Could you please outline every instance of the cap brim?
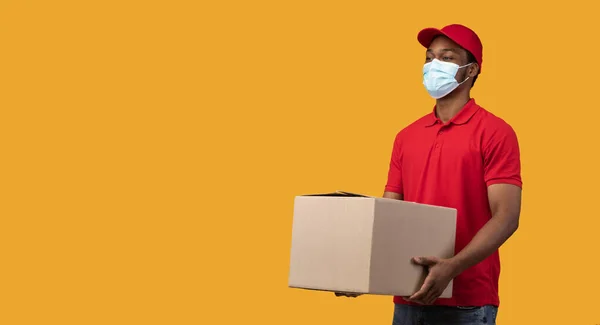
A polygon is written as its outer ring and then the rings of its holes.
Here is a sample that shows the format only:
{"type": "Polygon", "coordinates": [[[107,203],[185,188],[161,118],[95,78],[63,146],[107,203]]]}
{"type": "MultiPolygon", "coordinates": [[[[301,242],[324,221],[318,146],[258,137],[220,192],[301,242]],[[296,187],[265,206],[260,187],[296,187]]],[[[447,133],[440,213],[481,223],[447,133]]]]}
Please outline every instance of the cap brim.
{"type": "Polygon", "coordinates": [[[422,30],[418,33],[417,38],[420,44],[427,48],[431,45],[431,43],[436,36],[440,36],[441,35],[448,36],[440,30],[436,28],[427,28],[422,30]]]}

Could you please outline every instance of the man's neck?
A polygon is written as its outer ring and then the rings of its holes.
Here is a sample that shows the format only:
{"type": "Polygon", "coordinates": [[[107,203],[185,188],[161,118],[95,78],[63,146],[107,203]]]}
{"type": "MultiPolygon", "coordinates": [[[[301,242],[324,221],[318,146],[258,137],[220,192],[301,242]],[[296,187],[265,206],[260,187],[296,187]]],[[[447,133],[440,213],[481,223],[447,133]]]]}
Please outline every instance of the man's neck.
{"type": "Polygon", "coordinates": [[[444,123],[446,123],[454,117],[465,105],[470,99],[470,92],[463,92],[465,93],[451,94],[436,101],[436,113],[438,118],[444,123]]]}

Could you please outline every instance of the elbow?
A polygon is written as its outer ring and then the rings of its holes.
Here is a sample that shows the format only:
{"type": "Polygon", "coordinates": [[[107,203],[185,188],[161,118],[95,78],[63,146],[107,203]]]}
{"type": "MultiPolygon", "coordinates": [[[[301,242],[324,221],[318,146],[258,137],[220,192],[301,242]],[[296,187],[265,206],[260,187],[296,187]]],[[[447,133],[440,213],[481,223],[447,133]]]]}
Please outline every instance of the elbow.
{"type": "Polygon", "coordinates": [[[509,231],[511,235],[515,233],[519,227],[519,218],[517,217],[515,218],[511,219],[513,220],[509,223],[509,231]]]}
{"type": "Polygon", "coordinates": [[[514,234],[518,229],[519,227],[519,222],[517,220],[517,223],[516,221],[511,229],[512,231],[510,232],[514,234]]]}
{"type": "Polygon", "coordinates": [[[516,232],[519,227],[519,215],[517,214],[504,214],[502,215],[500,214],[496,216],[498,223],[500,224],[499,227],[505,235],[506,237],[510,237],[512,234],[516,232]]]}

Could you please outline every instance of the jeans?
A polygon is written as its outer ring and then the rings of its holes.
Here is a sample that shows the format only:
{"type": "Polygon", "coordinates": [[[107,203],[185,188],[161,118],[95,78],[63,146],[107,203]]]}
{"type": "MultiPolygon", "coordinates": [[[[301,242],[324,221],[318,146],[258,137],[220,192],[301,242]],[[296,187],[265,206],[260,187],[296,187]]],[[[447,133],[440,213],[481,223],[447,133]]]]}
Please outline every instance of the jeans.
{"type": "Polygon", "coordinates": [[[427,306],[413,306],[409,305],[395,304],[393,320],[393,325],[495,325],[497,312],[498,308],[496,306],[470,307],[427,306]]]}

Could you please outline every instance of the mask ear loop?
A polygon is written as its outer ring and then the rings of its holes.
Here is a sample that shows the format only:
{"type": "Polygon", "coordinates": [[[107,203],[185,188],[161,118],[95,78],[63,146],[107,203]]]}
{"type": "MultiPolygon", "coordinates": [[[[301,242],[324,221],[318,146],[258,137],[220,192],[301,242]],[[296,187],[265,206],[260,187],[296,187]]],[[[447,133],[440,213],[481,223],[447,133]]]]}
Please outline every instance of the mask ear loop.
{"type": "MultiPolygon", "coordinates": [[[[465,67],[472,65],[475,62],[472,62],[463,66],[460,66],[459,69],[465,67]]],[[[463,84],[465,82],[471,77],[469,76],[467,76],[467,78],[461,82],[460,81],[459,86],[463,84]]]]}

